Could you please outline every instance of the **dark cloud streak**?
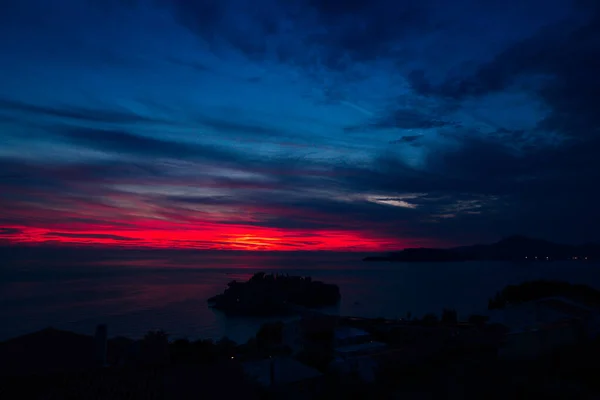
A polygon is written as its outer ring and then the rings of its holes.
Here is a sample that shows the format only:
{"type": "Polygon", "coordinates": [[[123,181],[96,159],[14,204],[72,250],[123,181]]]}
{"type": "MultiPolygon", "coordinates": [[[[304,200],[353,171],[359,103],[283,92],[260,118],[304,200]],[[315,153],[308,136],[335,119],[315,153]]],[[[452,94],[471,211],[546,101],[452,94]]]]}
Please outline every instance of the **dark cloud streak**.
{"type": "Polygon", "coordinates": [[[107,239],[119,241],[134,241],[137,239],[127,237],[125,236],[109,234],[97,234],[75,233],[49,232],[44,235],[50,238],[57,237],[69,238],[80,239],[107,239]]]}

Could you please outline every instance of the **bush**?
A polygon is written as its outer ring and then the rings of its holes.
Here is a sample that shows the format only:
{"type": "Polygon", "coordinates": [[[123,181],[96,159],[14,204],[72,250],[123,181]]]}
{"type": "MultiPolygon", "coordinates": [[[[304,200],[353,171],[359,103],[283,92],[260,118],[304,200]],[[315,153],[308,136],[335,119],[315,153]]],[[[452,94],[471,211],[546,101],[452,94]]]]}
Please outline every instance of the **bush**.
{"type": "Polygon", "coordinates": [[[575,284],[571,284],[567,282],[544,280],[528,281],[518,285],[509,285],[495,295],[495,297],[490,299],[488,303],[488,309],[501,309],[511,304],[516,304],[524,302],[536,300],[547,297],[564,297],[587,304],[595,306],[600,306],[600,291],[594,289],[587,285],[575,284]]]}
{"type": "Polygon", "coordinates": [[[420,321],[423,325],[430,326],[437,325],[439,321],[437,315],[433,313],[428,313],[423,316],[420,321]]]}
{"type": "Polygon", "coordinates": [[[157,330],[153,331],[149,331],[141,341],[140,345],[141,357],[141,361],[146,364],[163,364],[168,362],[170,358],[169,353],[169,349],[168,334],[161,330],[157,330]]]}
{"type": "Polygon", "coordinates": [[[447,308],[443,309],[443,310],[441,319],[442,323],[449,325],[454,325],[458,322],[457,311],[453,309],[445,309],[447,308]]]}

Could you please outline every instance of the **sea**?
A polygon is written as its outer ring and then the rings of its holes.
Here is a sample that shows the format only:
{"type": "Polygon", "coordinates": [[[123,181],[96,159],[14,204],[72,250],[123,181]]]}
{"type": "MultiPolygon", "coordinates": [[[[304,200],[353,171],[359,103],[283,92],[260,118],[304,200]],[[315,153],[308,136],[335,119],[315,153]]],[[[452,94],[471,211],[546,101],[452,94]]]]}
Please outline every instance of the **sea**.
{"type": "Polygon", "coordinates": [[[340,286],[342,298],[338,306],[324,309],[326,313],[346,316],[400,318],[441,312],[444,308],[455,308],[461,318],[473,314],[487,314],[487,300],[505,286],[535,279],[558,279],[576,283],[584,283],[600,289],[600,264],[582,261],[517,263],[497,262],[413,263],[363,262],[361,253],[238,253],[216,252],[160,257],[139,255],[125,259],[111,258],[77,264],[27,267],[4,264],[0,270],[0,341],[49,327],[92,335],[97,324],[107,324],[110,337],[121,336],[140,338],[150,329],[163,329],[173,339],[221,338],[225,336],[241,344],[253,336],[264,322],[278,320],[282,318],[228,317],[208,307],[206,299],[221,292],[231,280],[245,281],[258,271],[307,276],[340,286]]]}

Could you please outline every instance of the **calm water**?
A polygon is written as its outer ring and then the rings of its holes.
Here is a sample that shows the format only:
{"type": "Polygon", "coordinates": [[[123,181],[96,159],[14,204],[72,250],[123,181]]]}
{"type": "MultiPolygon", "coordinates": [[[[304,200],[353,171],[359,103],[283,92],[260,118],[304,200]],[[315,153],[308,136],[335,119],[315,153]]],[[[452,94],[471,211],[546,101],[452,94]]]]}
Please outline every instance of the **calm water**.
{"type": "Polygon", "coordinates": [[[440,311],[445,307],[456,308],[461,315],[485,312],[488,298],[507,284],[542,278],[559,279],[588,284],[600,288],[600,265],[580,262],[521,264],[491,262],[485,263],[396,264],[362,263],[359,255],[329,255],[325,254],[281,256],[269,254],[247,255],[219,255],[211,254],[173,258],[113,260],[60,267],[52,266],[43,268],[3,267],[0,278],[0,340],[50,326],[91,334],[97,323],[108,323],[110,336],[122,335],[139,338],[149,329],[164,329],[173,337],[201,338],[227,336],[240,343],[253,335],[265,319],[227,318],[207,307],[205,299],[224,290],[227,282],[233,279],[244,280],[259,270],[270,270],[311,276],[340,286],[343,297],[339,307],[327,311],[344,315],[379,317],[402,317],[409,311],[414,315],[440,311]]]}

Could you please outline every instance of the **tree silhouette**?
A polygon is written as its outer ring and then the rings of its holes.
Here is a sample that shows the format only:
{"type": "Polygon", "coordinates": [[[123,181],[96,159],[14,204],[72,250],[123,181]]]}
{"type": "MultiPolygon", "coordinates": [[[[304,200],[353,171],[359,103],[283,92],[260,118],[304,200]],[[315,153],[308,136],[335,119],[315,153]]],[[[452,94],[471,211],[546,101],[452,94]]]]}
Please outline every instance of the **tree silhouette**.
{"type": "Polygon", "coordinates": [[[448,325],[452,325],[457,323],[458,321],[457,315],[457,311],[453,309],[450,309],[444,308],[442,313],[441,320],[442,323],[448,325]]]}
{"type": "Polygon", "coordinates": [[[438,317],[436,314],[432,313],[426,313],[421,319],[421,323],[428,326],[437,325],[439,321],[438,317]]]}
{"type": "Polygon", "coordinates": [[[153,364],[163,364],[168,362],[169,358],[169,349],[168,334],[161,330],[153,330],[146,333],[144,337],[141,341],[141,358],[144,363],[153,364]]]}
{"type": "Polygon", "coordinates": [[[517,285],[509,285],[488,301],[488,309],[500,309],[512,304],[518,304],[524,302],[536,300],[547,297],[564,297],[590,305],[596,306],[600,306],[600,291],[596,290],[589,286],[580,284],[571,284],[567,282],[546,280],[539,280],[535,281],[530,281],[517,285]]]}

